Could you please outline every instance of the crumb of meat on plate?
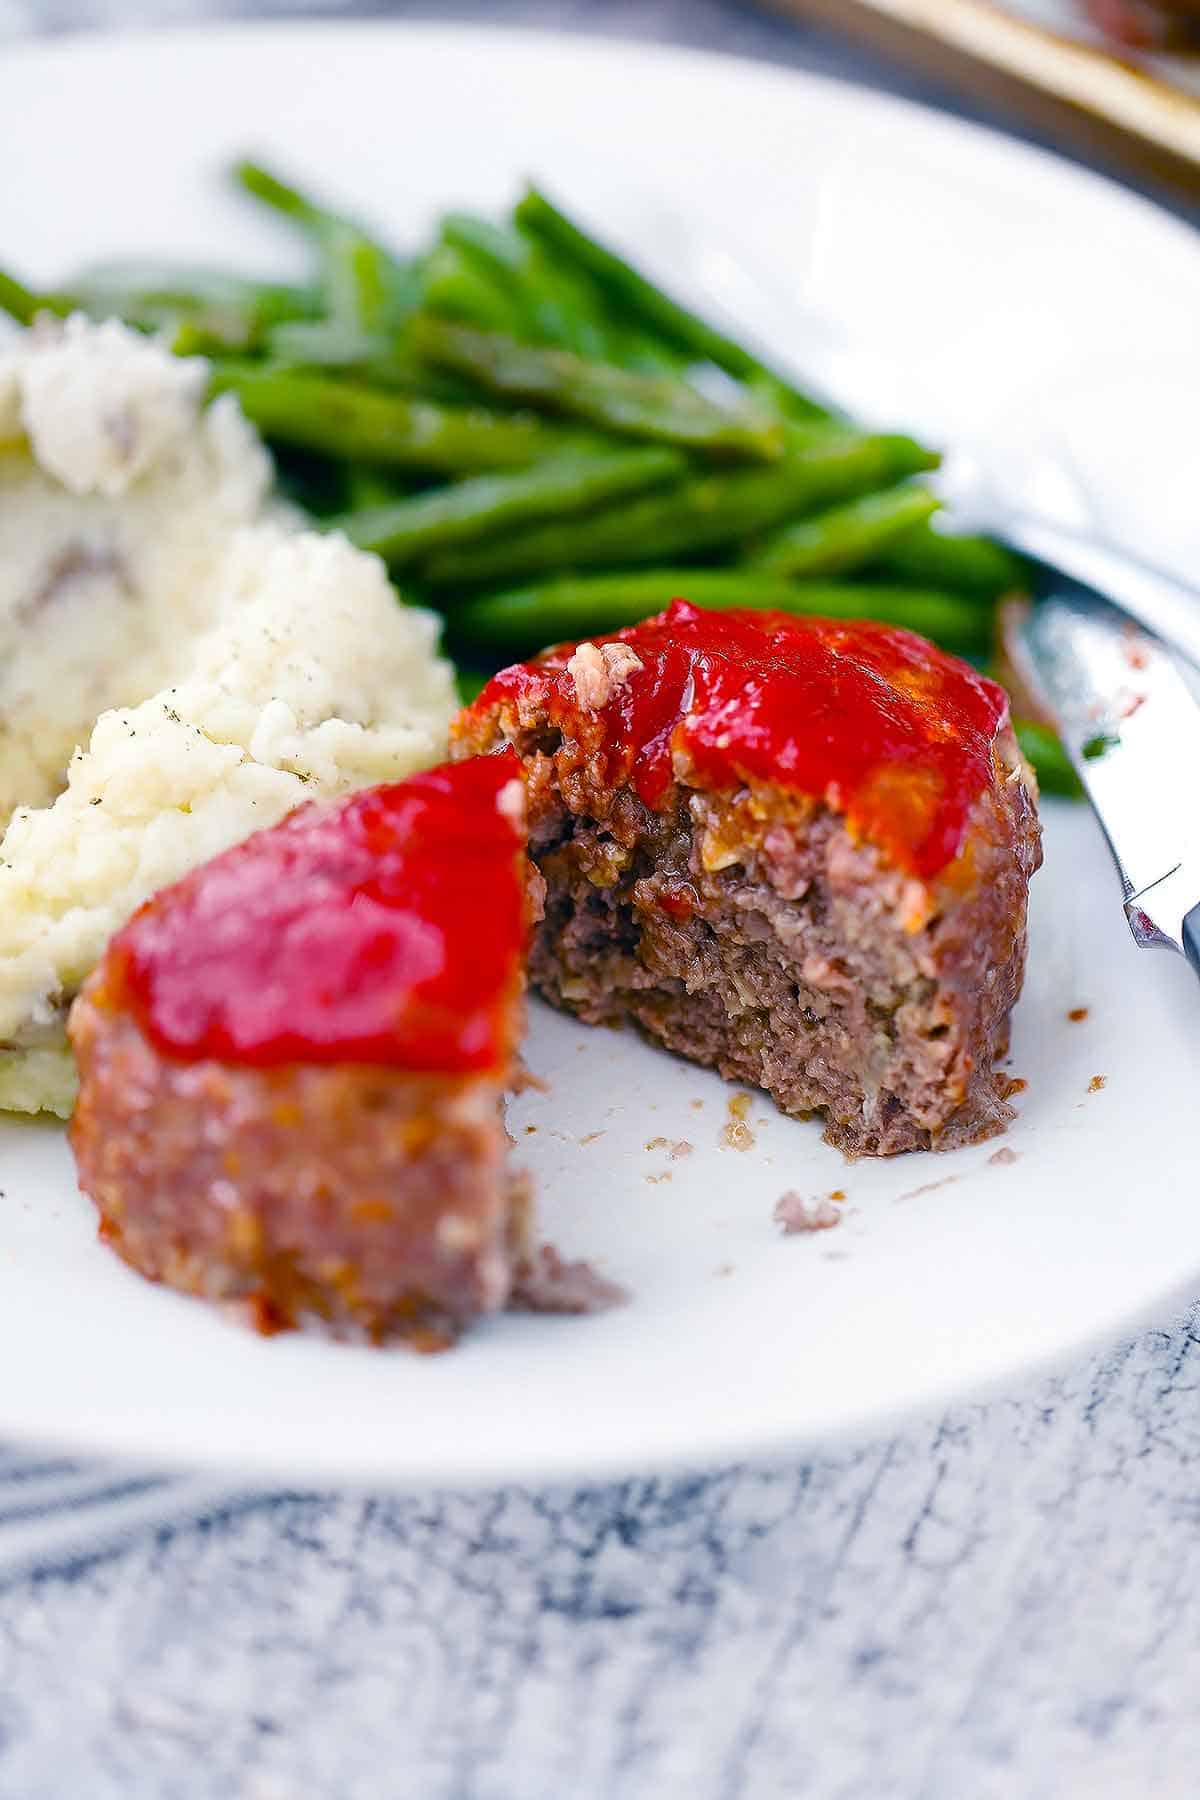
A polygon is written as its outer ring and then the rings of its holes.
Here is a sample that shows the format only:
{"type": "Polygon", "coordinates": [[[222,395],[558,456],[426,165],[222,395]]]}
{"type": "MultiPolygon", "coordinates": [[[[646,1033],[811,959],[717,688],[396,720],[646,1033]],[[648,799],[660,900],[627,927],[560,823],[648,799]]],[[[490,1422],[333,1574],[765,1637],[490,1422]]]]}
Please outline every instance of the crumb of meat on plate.
{"type": "Polygon", "coordinates": [[[842,1222],[843,1212],[832,1194],[808,1195],[789,1189],[777,1201],[773,1210],[773,1219],[782,1229],[785,1236],[797,1235],[822,1231],[835,1227],[842,1222]]]}
{"type": "Polygon", "coordinates": [[[755,1146],[755,1138],[747,1119],[751,1104],[751,1096],[748,1092],[742,1091],[731,1096],[727,1104],[727,1118],[719,1136],[719,1144],[723,1147],[747,1152],[755,1146]]]}
{"type": "Polygon", "coordinates": [[[516,1267],[508,1304],[510,1309],[538,1313],[582,1315],[603,1311],[626,1303],[629,1298],[627,1289],[599,1274],[587,1260],[565,1261],[552,1245],[542,1244],[527,1255],[516,1267]]]}

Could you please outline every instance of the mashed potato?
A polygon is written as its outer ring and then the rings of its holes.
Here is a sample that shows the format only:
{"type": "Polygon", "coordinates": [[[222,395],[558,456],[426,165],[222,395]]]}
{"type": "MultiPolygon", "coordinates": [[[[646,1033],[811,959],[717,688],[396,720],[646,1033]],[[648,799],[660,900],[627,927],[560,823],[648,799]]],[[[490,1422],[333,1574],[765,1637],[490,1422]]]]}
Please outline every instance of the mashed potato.
{"type": "Polygon", "coordinates": [[[48,321],[21,335],[14,350],[0,353],[0,828],[17,805],[47,805],[63,787],[67,762],[103,709],[143,701],[175,677],[183,645],[211,623],[216,596],[212,583],[234,530],[262,520],[271,490],[271,462],[253,430],[225,399],[204,410],[205,363],[179,360],[115,323],[98,326],[76,317],[64,326],[48,321]]]}
{"type": "Polygon", "coordinates": [[[119,326],[69,325],[28,334],[18,351],[0,360],[0,459],[0,823],[11,814],[0,848],[0,1109],[69,1111],[75,1082],[63,1035],[66,1006],[114,932],[144,898],[188,869],[308,799],[402,776],[439,758],[455,702],[450,668],[438,657],[433,616],[398,604],[380,562],[339,539],[300,530],[269,511],[269,465],[255,434],[225,400],[203,409],[204,366],[178,362],[119,326]]]}

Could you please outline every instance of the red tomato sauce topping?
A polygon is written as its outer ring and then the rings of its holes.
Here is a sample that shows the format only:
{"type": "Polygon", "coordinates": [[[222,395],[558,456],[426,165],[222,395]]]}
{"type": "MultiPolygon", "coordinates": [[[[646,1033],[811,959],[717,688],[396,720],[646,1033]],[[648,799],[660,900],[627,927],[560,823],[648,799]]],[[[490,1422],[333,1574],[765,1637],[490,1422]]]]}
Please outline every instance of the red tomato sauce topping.
{"type": "Polygon", "coordinates": [[[911,874],[930,879],[952,861],[962,846],[972,805],[992,779],[994,738],[1009,720],[1004,690],[912,632],[863,621],[843,621],[740,609],[713,612],[676,599],[664,613],[595,643],[623,642],[636,652],[643,666],[624,677],[596,715],[583,708],[567,665],[577,645],[558,646],[536,661],[500,671],[484,689],[471,710],[482,713],[505,701],[530,703],[561,728],[600,746],[611,785],[631,783],[647,807],[660,807],[672,788],[678,759],[690,784],[724,792],[745,784],[769,784],[817,798],[845,816],[850,828],[911,874]]]}
{"type": "Polygon", "coordinates": [[[429,1072],[464,1073],[498,1067],[511,1054],[526,943],[523,801],[518,760],[509,752],[423,773],[403,783],[366,790],[337,803],[306,806],[198,869],[147,902],[114,940],[111,953],[119,980],[151,1042],[168,1055],[264,1066],[295,1062],[352,1061],[429,1072]]]}

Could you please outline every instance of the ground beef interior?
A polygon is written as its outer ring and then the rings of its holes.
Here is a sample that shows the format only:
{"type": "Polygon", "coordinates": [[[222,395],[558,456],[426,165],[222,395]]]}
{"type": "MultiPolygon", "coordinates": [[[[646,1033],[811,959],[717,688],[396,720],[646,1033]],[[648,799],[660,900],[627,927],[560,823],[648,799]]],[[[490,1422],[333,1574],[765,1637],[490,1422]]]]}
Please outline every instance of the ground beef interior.
{"type": "Polygon", "coordinates": [[[657,1042],[736,1081],[766,1089],[787,1114],[824,1118],[827,1139],[850,1156],[953,1147],[995,1135],[1013,1115],[997,1060],[1007,1048],[1009,1012],[1019,992],[1025,963],[1027,883],[1040,858],[1036,816],[1015,745],[1006,733],[999,747],[997,782],[976,802],[965,851],[943,879],[928,886],[888,867],[826,807],[778,791],[722,797],[679,786],[665,809],[651,812],[629,788],[607,790],[595,767],[581,769],[544,734],[517,734],[530,782],[531,854],[546,883],[545,916],[536,933],[529,968],[531,985],[551,1002],[594,1024],[631,1022],[657,1042]]]}

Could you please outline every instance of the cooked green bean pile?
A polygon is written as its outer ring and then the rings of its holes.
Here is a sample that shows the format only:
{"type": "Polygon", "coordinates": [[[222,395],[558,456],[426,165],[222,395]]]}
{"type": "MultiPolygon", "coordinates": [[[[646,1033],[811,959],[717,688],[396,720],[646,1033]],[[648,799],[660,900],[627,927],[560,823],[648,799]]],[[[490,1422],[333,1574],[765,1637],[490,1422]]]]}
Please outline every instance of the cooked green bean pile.
{"type": "MultiPolygon", "coordinates": [[[[312,273],[302,282],[263,281],[208,269],[117,262],[85,270],[58,290],[37,294],[0,270],[0,307],[25,324],[43,310],[121,317],[133,327],[165,335],[176,353],[210,358],[213,392],[232,392],[273,449],[284,488],[318,523],[381,555],[409,597],[441,611],[466,694],[494,667],[562,638],[595,635],[636,622],[682,592],[699,606],[746,606],[902,623],[982,665],[992,652],[997,601],[1025,583],[1023,565],[990,540],[945,534],[932,523],[939,502],[919,477],[936,468],[938,456],[906,435],[866,433],[832,414],[754,352],[670,297],[531,186],[506,220],[447,212],[428,248],[400,255],[354,218],[330,209],[252,162],[232,170],[239,187],[303,235],[312,273]]],[[[1046,788],[1074,785],[1057,740],[1040,727],[1018,727],[1046,788]]]]}

